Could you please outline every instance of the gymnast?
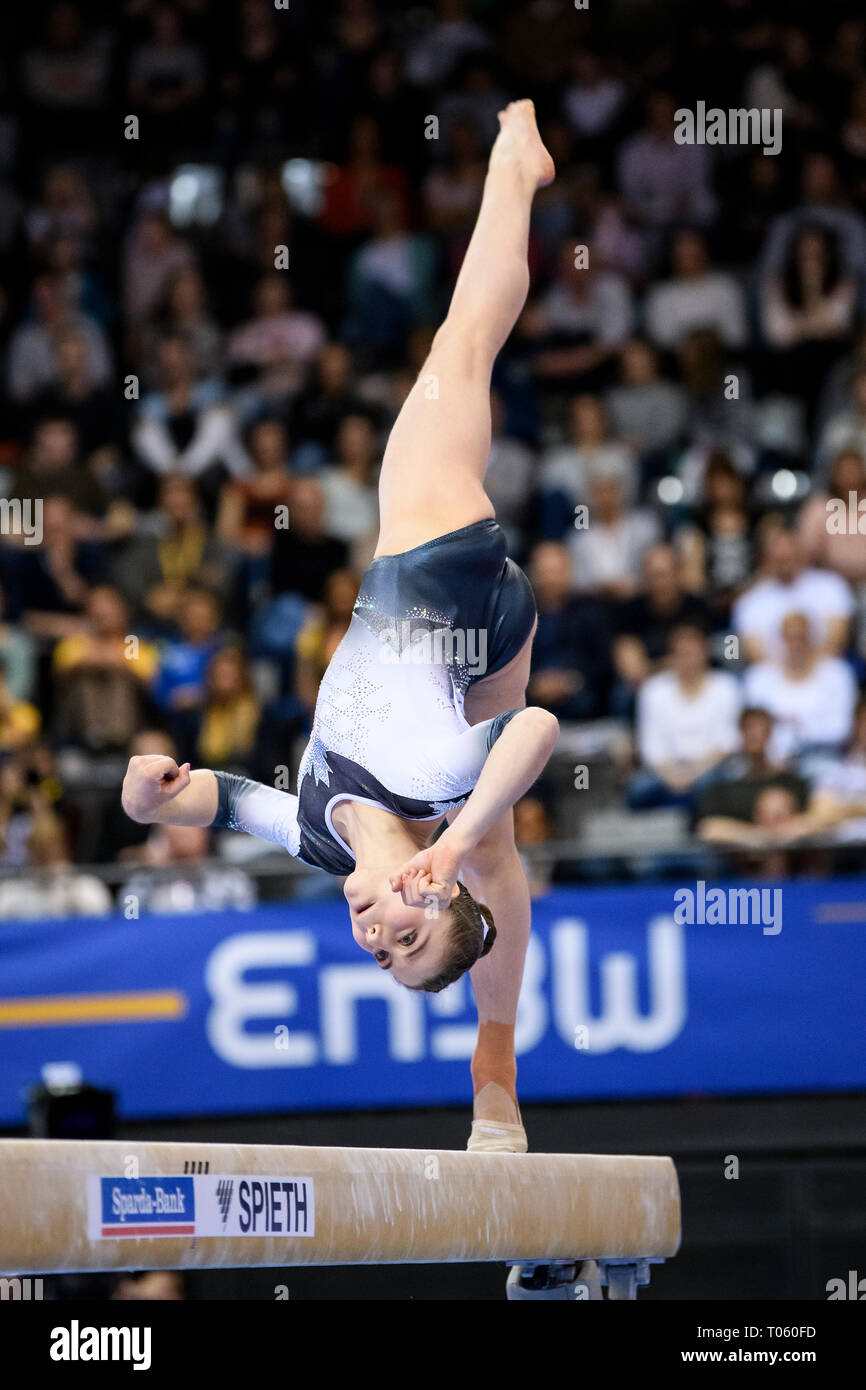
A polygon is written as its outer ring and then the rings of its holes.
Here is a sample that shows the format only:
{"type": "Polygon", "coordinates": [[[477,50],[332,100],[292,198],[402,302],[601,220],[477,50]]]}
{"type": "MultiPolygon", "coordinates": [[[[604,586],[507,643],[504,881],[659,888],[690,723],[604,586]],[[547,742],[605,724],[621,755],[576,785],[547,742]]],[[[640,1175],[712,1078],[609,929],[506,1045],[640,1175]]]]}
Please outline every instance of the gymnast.
{"type": "Polygon", "coordinates": [[[124,782],[122,806],[135,822],[236,828],[279,844],[303,862],[343,877],[354,939],[403,987],[437,992],[470,970],[480,1020],[471,1067],[475,1102],[470,1148],[522,1152],[528,1147],[517,1104],[514,1026],[530,926],[530,894],[514,842],[512,807],[539,776],[554,748],[559,727],[553,714],[524,704],[537,613],[526,575],[510,558],[483,483],[491,445],[490,380],[494,361],[522,309],[528,289],[527,236],[534,192],[554,178],[553,163],[538,134],[532,101],[511,102],[500,115],[479,213],[444,323],[390,433],[379,479],[380,530],[375,555],[364,575],[349,628],[332,658],[319,689],[311,736],[299,767],[297,796],[229,773],[196,770],[162,755],[132,757],[124,782]]]}

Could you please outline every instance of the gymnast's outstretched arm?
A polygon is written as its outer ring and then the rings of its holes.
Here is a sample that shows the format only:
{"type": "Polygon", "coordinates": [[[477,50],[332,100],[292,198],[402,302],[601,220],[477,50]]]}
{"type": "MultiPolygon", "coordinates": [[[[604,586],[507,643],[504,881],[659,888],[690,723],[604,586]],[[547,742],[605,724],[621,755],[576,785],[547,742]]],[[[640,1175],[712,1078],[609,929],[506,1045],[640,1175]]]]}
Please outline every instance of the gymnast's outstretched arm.
{"type": "Polygon", "coordinates": [[[123,786],[122,803],[127,814],[137,822],[206,827],[227,826],[267,840],[297,855],[299,846],[299,831],[297,818],[298,798],[294,795],[243,777],[202,769],[191,772],[189,763],[178,766],[173,758],[162,755],[144,755],[131,758],[123,786]]]}

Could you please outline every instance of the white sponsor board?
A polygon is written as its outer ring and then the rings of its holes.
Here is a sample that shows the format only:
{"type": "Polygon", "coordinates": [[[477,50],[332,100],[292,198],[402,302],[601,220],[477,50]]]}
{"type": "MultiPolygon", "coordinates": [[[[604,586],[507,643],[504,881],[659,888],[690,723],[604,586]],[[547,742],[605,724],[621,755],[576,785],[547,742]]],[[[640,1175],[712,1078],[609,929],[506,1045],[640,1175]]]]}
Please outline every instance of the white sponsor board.
{"type": "Polygon", "coordinates": [[[149,1239],[169,1236],[210,1237],[272,1236],[313,1237],[316,1228],[313,1178],[257,1175],[187,1175],[134,1178],[94,1176],[88,1178],[88,1232],[90,1239],[119,1238],[149,1239]]]}

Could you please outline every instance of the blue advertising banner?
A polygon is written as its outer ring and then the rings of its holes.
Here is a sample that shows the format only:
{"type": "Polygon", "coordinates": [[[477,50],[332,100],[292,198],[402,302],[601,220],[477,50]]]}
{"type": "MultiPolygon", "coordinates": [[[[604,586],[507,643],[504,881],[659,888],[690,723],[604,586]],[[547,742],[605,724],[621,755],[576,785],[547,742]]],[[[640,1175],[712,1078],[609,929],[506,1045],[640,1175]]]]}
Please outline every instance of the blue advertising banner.
{"type": "MultiPolygon", "coordinates": [[[[47,1062],[78,1062],[90,1083],[114,1088],[126,1117],[430,1105],[468,1102],[475,1027],[471,989],[466,979],[435,997],[400,989],[352,940],[344,905],[335,902],[264,907],[244,915],[0,924],[0,1124],[23,1123],[26,1092],[47,1062]]],[[[520,1096],[526,1101],[866,1088],[866,880],[848,879],[736,890],[709,885],[560,889],[536,903],[517,1031],[520,1096]]]]}

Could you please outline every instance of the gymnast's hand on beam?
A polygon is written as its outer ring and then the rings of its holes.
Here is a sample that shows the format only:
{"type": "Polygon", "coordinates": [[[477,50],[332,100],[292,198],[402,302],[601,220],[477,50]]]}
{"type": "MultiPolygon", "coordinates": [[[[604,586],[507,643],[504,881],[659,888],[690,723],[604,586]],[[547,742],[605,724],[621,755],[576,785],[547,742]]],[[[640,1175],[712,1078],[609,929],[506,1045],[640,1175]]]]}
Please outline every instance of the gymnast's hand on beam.
{"type": "Polygon", "coordinates": [[[411,906],[430,907],[435,904],[439,910],[446,910],[450,905],[460,864],[459,857],[443,835],[434,845],[424,849],[414,856],[395,874],[388,878],[393,891],[400,892],[404,903],[411,906]]]}

